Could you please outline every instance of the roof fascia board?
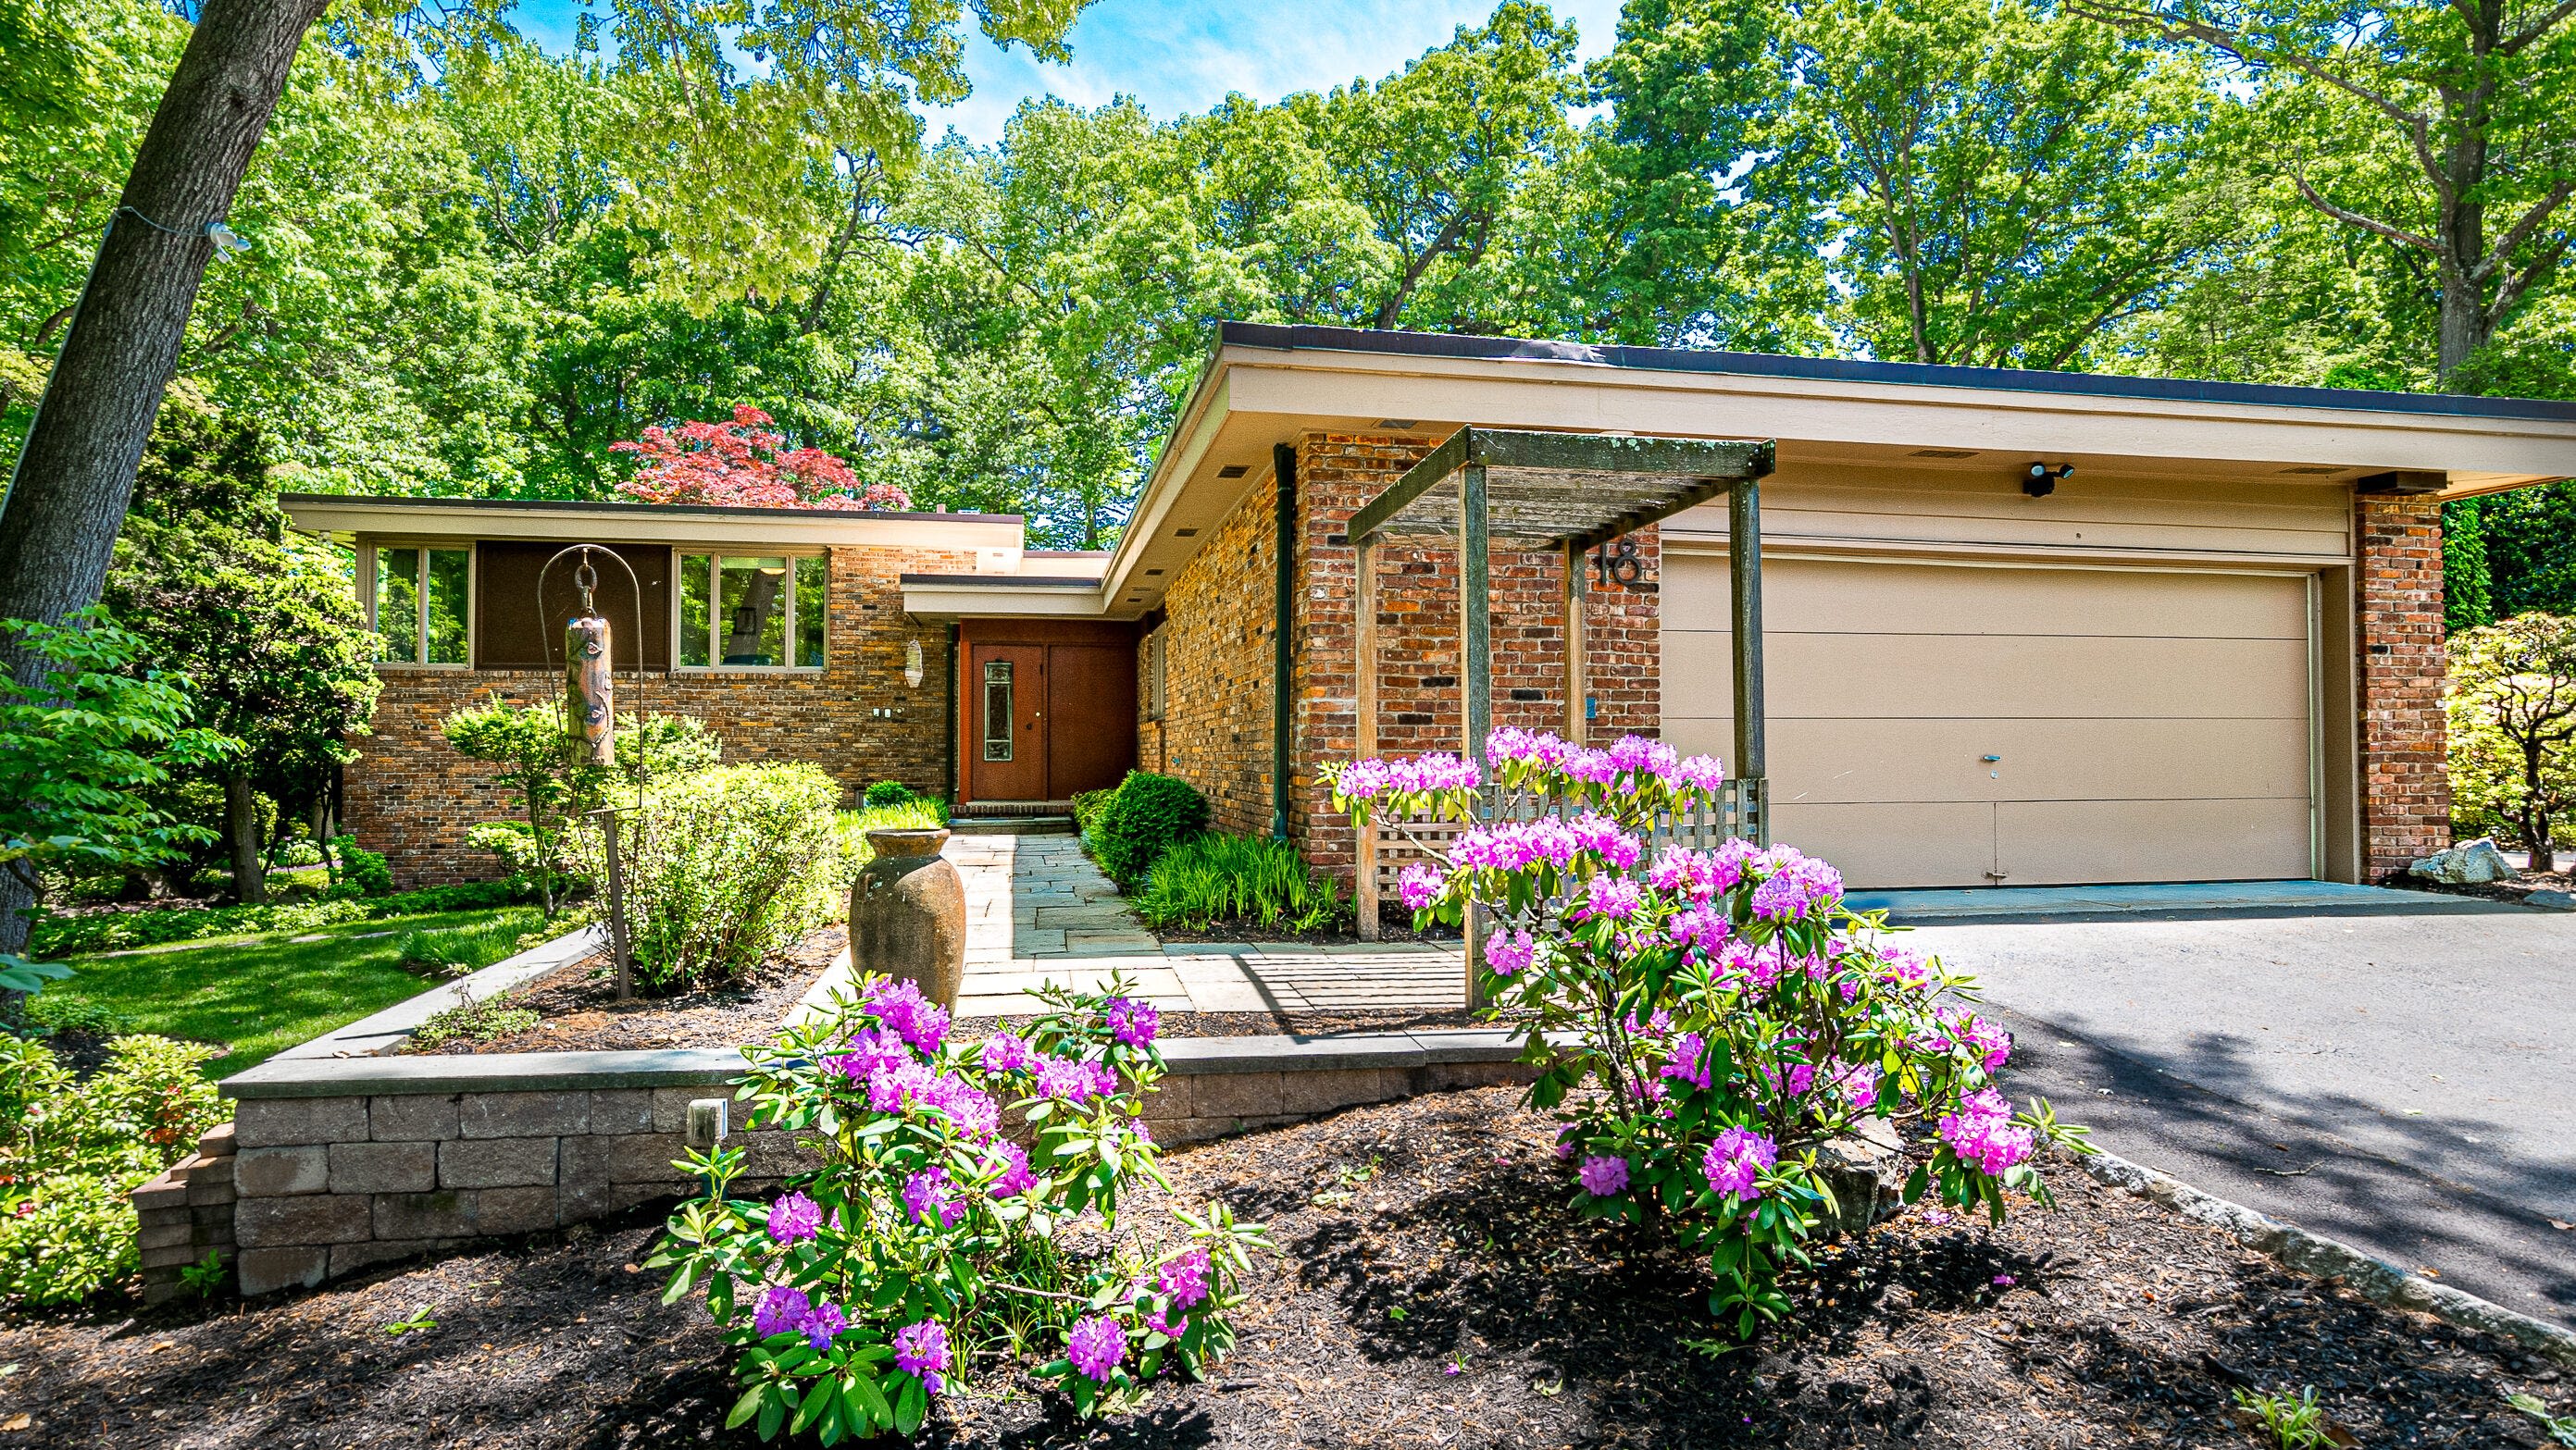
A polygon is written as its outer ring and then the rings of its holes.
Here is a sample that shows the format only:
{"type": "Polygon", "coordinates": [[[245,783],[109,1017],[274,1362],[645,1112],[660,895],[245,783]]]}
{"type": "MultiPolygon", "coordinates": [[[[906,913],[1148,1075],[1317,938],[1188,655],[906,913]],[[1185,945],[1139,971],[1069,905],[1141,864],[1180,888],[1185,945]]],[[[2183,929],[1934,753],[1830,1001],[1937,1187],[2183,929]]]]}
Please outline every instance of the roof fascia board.
{"type": "Polygon", "coordinates": [[[786,544],[936,548],[1020,552],[1023,521],[1017,516],[915,515],[873,518],[860,511],[669,511],[652,506],[610,510],[531,507],[499,509],[289,496],[281,501],[296,530],[321,535],[509,540],[514,539],[687,544],[786,544]]]}
{"type": "Polygon", "coordinates": [[[1011,586],[905,583],[902,588],[906,614],[929,618],[1027,617],[1100,618],[1106,614],[1104,594],[1096,587],[1071,588],[1062,586],[1027,588],[1011,586]]]}
{"type": "Polygon", "coordinates": [[[2563,477],[2576,469],[2576,421],[2373,412],[1816,379],[1630,370],[1590,364],[1276,351],[1227,359],[1231,401],[1236,412],[1353,417],[1382,413],[1502,428],[1548,428],[1714,437],[1765,436],[1783,441],[2230,461],[2563,477]]]}
{"type": "MultiPolygon", "coordinates": [[[[1229,350],[1221,346],[1213,352],[1190,393],[1165,449],[1160,453],[1103,573],[1105,599],[1118,599],[1152,542],[1161,535],[1172,508],[1214,443],[1231,409],[1232,378],[1228,372],[1229,350]]],[[[1218,516],[1228,512],[1265,473],[1248,473],[1218,516]]],[[[1181,563],[1194,556],[1206,535],[1185,550],[1181,563]]],[[[1164,577],[1178,574],[1176,563],[1164,577]]]]}

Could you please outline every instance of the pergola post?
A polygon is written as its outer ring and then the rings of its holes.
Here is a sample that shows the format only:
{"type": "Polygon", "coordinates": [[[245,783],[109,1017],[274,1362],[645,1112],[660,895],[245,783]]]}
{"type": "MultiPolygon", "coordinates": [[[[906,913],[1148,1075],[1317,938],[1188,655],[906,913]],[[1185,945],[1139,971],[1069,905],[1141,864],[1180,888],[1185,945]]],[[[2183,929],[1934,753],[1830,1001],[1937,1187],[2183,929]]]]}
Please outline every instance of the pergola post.
{"type": "MultiPolygon", "coordinates": [[[[1482,768],[1486,765],[1486,739],[1491,729],[1491,686],[1489,525],[1486,467],[1472,461],[1460,470],[1460,572],[1464,749],[1461,755],[1482,768]]],[[[1480,920],[1471,905],[1464,920],[1466,988],[1469,1007],[1483,1005],[1478,976],[1481,960],[1480,920]]]]}
{"type": "Polygon", "coordinates": [[[1586,555],[1580,540],[1567,540],[1564,546],[1564,707],[1562,737],[1570,743],[1580,745],[1586,740],[1588,684],[1585,609],[1587,594],[1586,555]]]}
{"type": "MultiPolygon", "coordinates": [[[[1730,488],[1728,552],[1730,575],[1735,760],[1731,774],[1740,779],[1759,783],[1767,777],[1759,497],[1757,480],[1746,478],[1735,481],[1730,488]]],[[[1756,802],[1762,833],[1756,838],[1767,845],[1768,825],[1767,802],[1756,802]]]]}
{"type": "MultiPolygon", "coordinates": [[[[1378,610],[1375,539],[1365,536],[1355,541],[1356,685],[1357,692],[1354,758],[1373,757],[1378,747],[1378,610]]],[[[1356,842],[1358,935],[1366,942],[1381,938],[1376,856],[1377,823],[1373,819],[1358,829],[1356,842]]]]}

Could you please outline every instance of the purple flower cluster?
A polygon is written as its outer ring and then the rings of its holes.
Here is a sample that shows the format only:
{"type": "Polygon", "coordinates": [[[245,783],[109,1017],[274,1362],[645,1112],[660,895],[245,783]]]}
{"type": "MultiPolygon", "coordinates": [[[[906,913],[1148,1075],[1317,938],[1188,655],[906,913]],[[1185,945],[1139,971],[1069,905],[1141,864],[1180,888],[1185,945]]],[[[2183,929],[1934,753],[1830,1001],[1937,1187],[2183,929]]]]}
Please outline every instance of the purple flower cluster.
{"type": "Polygon", "coordinates": [[[957,1074],[937,1070],[925,1062],[908,1057],[897,1063],[872,1070],[865,1082],[870,1110],[882,1114],[921,1109],[946,1116],[962,1134],[978,1140],[989,1139],[1000,1129],[1000,1107],[989,1094],[957,1074]]]}
{"type": "Polygon", "coordinates": [[[1177,1307],[1185,1309],[1200,1304],[1208,1295],[1207,1279],[1213,1264],[1209,1252],[1202,1247],[1184,1252],[1164,1261],[1156,1271],[1155,1288],[1177,1307]]]}
{"type": "Polygon", "coordinates": [[[767,1232],[774,1241],[786,1245],[809,1241],[817,1237],[824,1215],[821,1204],[798,1190],[783,1195],[772,1203],[767,1218],[767,1232]]]}
{"type": "Polygon", "coordinates": [[[1706,1044],[1702,1034],[1693,1031],[1683,1033],[1672,1043],[1669,1061],[1659,1070],[1658,1077],[1687,1082],[1704,1091],[1712,1089],[1712,1077],[1706,1061],[1706,1044]]]}
{"type": "Polygon", "coordinates": [[[1756,917],[1773,921],[1801,919],[1828,902],[1839,899],[1844,889],[1840,873],[1828,863],[1805,855],[1791,846],[1772,847],[1770,873],[1753,891],[1750,908],[1756,917]]]}
{"type": "Polygon", "coordinates": [[[917,983],[905,980],[878,987],[863,1009],[912,1047],[924,1053],[936,1052],[949,1026],[948,1013],[923,995],[917,983]]]}
{"type": "Polygon", "coordinates": [[[1003,1165],[1003,1170],[988,1189],[989,1196],[997,1200],[1015,1197],[1036,1186],[1037,1180],[1029,1165],[1026,1152],[1006,1139],[992,1145],[993,1152],[1003,1165]]]}
{"type": "Polygon", "coordinates": [[[1498,926],[1485,944],[1483,956],[1486,967],[1499,976],[1509,977],[1532,966],[1539,956],[1539,945],[1527,929],[1514,932],[1498,926]]]}
{"type": "Polygon", "coordinates": [[[852,1081],[863,1081],[875,1072],[900,1066],[912,1060],[911,1051],[898,1034],[887,1028],[873,1028],[853,1035],[841,1053],[825,1056],[823,1063],[827,1070],[837,1073],[852,1081]]]}
{"type": "Polygon", "coordinates": [[[980,1063],[987,1073],[1009,1073],[1029,1070],[1035,1059],[1035,1053],[1026,1040],[1007,1030],[995,1031],[980,1048],[980,1063]]]}
{"type": "Polygon", "coordinates": [[[1679,753],[1667,743],[1646,737],[1628,735],[1615,742],[1607,753],[1611,765],[1620,772],[1642,777],[1649,775],[1668,782],[1678,773],[1679,753]]]}
{"type": "Polygon", "coordinates": [[[1452,865],[1464,869],[1522,870],[1539,863],[1562,869],[1571,864],[1582,843],[1568,823],[1556,817],[1543,817],[1537,820],[1506,822],[1489,828],[1481,827],[1464,832],[1451,850],[1452,865]]]}
{"type": "Polygon", "coordinates": [[[1604,919],[1626,921],[1635,916],[1644,904],[1643,892],[1636,882],[1621,876],[1601,875],[1591,879],[1583,902],[1573,914],[1577,920],[1604,919]]]}
{"type": "Polygon", "coordinates": [[[788,1286],[773,1286],[765,1291],[754,1311],[754,1331],[763,1338],[790,1332],[801,1334],[815,1350],[823,1349],[848,1326],[846,1316],[838,1306],[829,1302],[812,1303],[804,1292],[788,1286]]]}
{"type": "Polygon", "coordinates": [[[1114,1320],[1104,1315],[1092,1315],[1078,1320],[1068,1334],[1067,1356],[1075,1370],[1097,1383],[1107,1383],[1126,1353],[1126,1331],[1114,1320]]]}
{"type": "Polygon", "coordinates": [[[1827,1067],[1827,1078],[1842,1094],[1852,1109],[1865,1112],[1875,1107],[1879,1092],[1880,1073],[1876,1064],[1871,1062],[1844,1063],[1838,1062],[1827,1067]]]}
{"type": "Polygon", "coordinates": [[[1336,795],[1344,802],[1368,801],[1387,794],[1406,795],[1475,788],[1482,780],[1476,764],[1441,751],[1413,758],[1367,759],[1351,762],[1340,771],[1335,786],[1336,795]]]}
{"type": "Polygon", "coordinates": [[[943,1168],[934,1167],[917,1171],[908,1177],[901,1193],[908,1214],[915,1223],[927,1224],[934,1220],[941,1229],[951,1227],[964,1212],[964,1205],[954,1199],[950,1182],[943,1168]]]}
{"type": "Polygon", "coordinates": [[[1158,1026],[1159,1011],[1149,1003],[1123,998],[1113,998],[1106,1003],[1106,1018],[1114,1040],[1133,1049],[1145,1047],[1154,1040],[1158,1026]]]}
{"type": "Polygon", "coordinates": [[[1959,1158],[1990,1176],[1999,1175],[2029,1158],[2037,1145],[2034,1130],[2012,1125],[2010,1104],[1994,1089],[1982,1089],[1961,1099],[1958,1112],[1942,1117],[1935,1132],[1959,1158]]]}
{"type": "Polygon", "coordinates": [[[1937,975],[1922,954],[1907,948],[1888,946],[1877,948],[1876,972],[1884,982],[1902,989],[1920,991],[1932,985],[1937,975]]]}
{"type": "Polygon", "coordinates": [[[1443,886],[1443,874],[1438,868],[1426,863],[1415,863],[1405,866],[1399,874],[1398,894],[1406,909],[1418,911],[1426,909],[1438,898],[1443,886]]]}
{"type": "Polygon", "coordinates": [[[1629,1164],[1623,1156],[1595,1155],[1586,1158],[1578,1169],[1578,1180],[1587,1193],[1597,1197],[1607,1197],[1623,1192],[1629,1183],[1629,1164]]]}
{"type": "Polygon", "coordinates": [[[1751,1202],[1762,1196],[1758,1174],[1777,1165],[1777,1146],[1771,1138],[1742,1128],[1728,1128],[1719,1134],[1703,1155],[1703,1172],[1712,1190],[1723,1196],[1731,1195],[1741,1202],[1751,1202]]]}
{"type": "Polygon", "coordinates": [[[1103,1062],[1041,1058],[1034,1068],[1036,1095],[1079,1107],[1094,1099],[1113,1095],[1117,1088],[1116,1071],[1103,1062]]]}
{"type": "Polygon", "coordinates": [[[1947,1032],[1946,1036],[1932,1038],[1928,1044],[1938,1050],[1964,1048],[1979,1060],[1984,1069],[1990,1073],[1999,1070],[2009,1059],[2012,1041],[2009,1031],[1981,1016],[1962,1010],[1936,1014],[1947,1032]]]}
{"type": "Polygon", "coordinates": [[[1592,812],[1587,812],[1571,822],[1568,828],[1578,849],[1594,853],[1622,871],[1633,866],[1642,858],[1643,848],[1636,838],[1625,833],[1615,821],[1592,812]]]}
{"type": "Polygon", "coordinates": [[[936,1321],[926,1319],[903,1327],[895,1334],[894,1345],[897,1369],[917,1376],[929,1392],[936,1394],[944,1390],[943,1377],[950,1367],[949,1350],[944,1327],[936,1321]]]}
{"type": "Polygon", "coordinates": [[[1489,760],[1519,762],[1551,768],[1561,765],[1572,748],[1561,738],[1551,733],[1522,730],[1516,727],[1499,727],[1489,733],[1486,753],[1489,760]]]}

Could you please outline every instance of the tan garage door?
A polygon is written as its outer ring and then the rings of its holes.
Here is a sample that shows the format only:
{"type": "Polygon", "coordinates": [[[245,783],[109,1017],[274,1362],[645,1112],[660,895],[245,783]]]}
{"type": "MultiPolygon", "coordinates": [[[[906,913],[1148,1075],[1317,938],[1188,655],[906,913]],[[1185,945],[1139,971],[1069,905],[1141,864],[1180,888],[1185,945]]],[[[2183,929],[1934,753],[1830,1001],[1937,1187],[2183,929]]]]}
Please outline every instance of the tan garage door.
{"type": "MultiPolygon", "coordinates": [[[[1766,559],[1764,595],[1774,836],[1836,862],[1855,886],[1951,886],[2302,878],[2312,875],[2307,580],[2289,576],[1848,562],[1766,559]]],[[[1732,756],[1727,571],[1722,555],[1668,552],[1663,565],[1663,706],[1667,736],[1682,748],[1732,756]]]]}

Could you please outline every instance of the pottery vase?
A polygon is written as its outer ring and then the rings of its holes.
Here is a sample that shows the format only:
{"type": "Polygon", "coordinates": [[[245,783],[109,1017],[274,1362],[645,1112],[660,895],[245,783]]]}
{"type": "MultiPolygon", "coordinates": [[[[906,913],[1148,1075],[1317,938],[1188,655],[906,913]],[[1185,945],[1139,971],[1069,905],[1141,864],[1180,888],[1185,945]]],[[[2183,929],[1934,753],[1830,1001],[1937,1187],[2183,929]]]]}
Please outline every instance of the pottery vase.
{"type": "Polygon", "coordinates": [[[965,956],[966,918],[962,882],[955,866],[940,854],[950,834],[946,829],[869,830],[865,836],[875,855],[851,889],[848,922],[855,969],[915,982],[925,997],[952,1011],[962,984],[965,956]]]}

